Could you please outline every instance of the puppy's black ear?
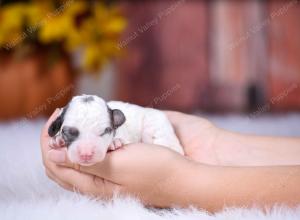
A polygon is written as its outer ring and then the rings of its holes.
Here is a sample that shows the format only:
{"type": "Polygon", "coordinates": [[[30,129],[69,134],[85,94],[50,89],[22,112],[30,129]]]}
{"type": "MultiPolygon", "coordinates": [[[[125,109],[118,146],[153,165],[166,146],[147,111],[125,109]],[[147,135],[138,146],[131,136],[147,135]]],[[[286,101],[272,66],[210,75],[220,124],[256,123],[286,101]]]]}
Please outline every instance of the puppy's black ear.
{"type": "Polygon", "coordinates": [[[50,137],[54,137],[59,131],[60,130],[64,120],[64,116],[66,111],[66,107],[65,107],[62,112],[51,124],[48,129],[48,133],[50,137]]]}
{"type": "Polygon", "coordinates": [[[112,120],[113,128],[115,129],[122,125],[126,120],[125,116],[122,111],[118,109],[114,109],[113,111],[112,109],[112,120]]]}

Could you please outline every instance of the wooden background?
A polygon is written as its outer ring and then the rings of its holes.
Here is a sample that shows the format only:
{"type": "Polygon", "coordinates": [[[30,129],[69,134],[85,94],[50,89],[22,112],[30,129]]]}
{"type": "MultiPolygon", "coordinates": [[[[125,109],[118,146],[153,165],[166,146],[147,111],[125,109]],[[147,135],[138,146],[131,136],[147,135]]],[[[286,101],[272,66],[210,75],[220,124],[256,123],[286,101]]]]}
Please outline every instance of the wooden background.
{"type": "MultiPolygon", "coordinates": [[[[202,111],[213,112],[245,112],[252,116],[273,112],[300,111],[300,5],[298,0],[276,1],[246,0],[242,1],[224,0],[207,1],[195,0],[174,0],[152,1],[119,1],[122,6],[128,19],[128,27],[122,38],[116,47],[123,48],[122,56],[117,62],[116,68],[117,74],[112,74],[114,83],[108,83],[104,86],[100,86],[99,91],[105,87],[109,87],[116,99],[141,105],[164,109],[175,109],[188,112],[202,111]]],[[[65,105],[73,94],[80,89],[80,81],[77,81],[69,59],[64,59],[52,68],[47,68],[44,50],[34,56],[30,56],[24,60],[14,59],[9,56],[0,56],[0,119],[13,119],[17,117],[23,117],[30,119],[49,114],[56,108],[65,105]]]]}
{"type": "Polygon", "coordinates": [[[300,6],[297,0],[285,1],[180,1],[144,1],[124,4],[129,18],[129,27],[122,40],[122,47],[126,48],[126,53],[118,65],[119,69],[118,80],[118,98],[124,100],[147,106],[153,106],[159,108],[173,108],[186,111],[204,110],[221,112],[226,111],[250,112],[279,111],[298,111],[300,106],[300,6]]]}

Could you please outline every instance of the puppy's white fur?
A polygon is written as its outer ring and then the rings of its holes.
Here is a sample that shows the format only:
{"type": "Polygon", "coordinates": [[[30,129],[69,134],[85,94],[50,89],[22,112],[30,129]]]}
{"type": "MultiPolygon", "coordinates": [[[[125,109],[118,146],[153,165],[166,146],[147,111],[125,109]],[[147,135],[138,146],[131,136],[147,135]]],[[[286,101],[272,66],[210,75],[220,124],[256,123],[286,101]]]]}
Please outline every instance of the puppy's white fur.
{"type": "Polygon", "coordinates": [[[166,116],[163,112],[152,108],[145,108],[132,104],[122,102],[118,101],[112,101],[108,102],[108,106],[113,109],[120,109],[124,114],[126,118],[125,124],[118,128],[116,134],[115,138],[121,139],[126,144],[140,142],[151,144],[161,145],[170,148],[179,153],[183,154],[183,149],[177,137],[174,132],[173,128],[170,122],[166,116]]]}
{"type": "MultiPolygon", "coordinates": [[[[116,101],[111,101],[107,103],[101,98],[97,96],[83,95],[74,97],[69,104],[65,115],[62,127],[66,126],[75,127],[79,130],[80,134],[78,138],[73,142],[70,145],[68,149],[68,155],[71,161],[76,163],[80,163],[80,159],[78,157],[78,148],[83,146],[88,147],[93,146],[95,154],[91,163],[100,162],[104,157],[109,148],[112,150],[119,147],[123,144],[137,143],[140,142],[164,146],[172,149],[183,155],[183,149],[177,137],[176,136],[172,126],[165,114],[161,111],[150,108],[146,108],[132,104],[116,101]],[[113,132],[109,134],[101,135],[105,130],[107,128],[111,126],[111,117],[108,110],[108,106],[111,110],[117,109],[124,113],[126,119],[124,123],[113,132]],[[83,99],[88,97],[93,97],[93,100],[88,102],[84,102],[83,99]]],[[[86,166],[91,164],[82,164],[86,166]]]]}

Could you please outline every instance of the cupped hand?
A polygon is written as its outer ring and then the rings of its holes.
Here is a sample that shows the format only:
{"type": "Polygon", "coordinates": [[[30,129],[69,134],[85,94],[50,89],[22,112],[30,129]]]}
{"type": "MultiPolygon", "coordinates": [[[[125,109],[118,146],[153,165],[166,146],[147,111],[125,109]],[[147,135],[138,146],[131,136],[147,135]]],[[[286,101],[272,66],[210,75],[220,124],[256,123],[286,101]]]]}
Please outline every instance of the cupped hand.
{"type": "Polygon", "coordinates": [[[168,118],[171,122],[175,130],[176,134],[180,141],[185,151],[185,155],[195,161],[206,164],[215,165],[220,165],[221,162],[218,157],[218,150],[217,139],[223,131],[217,127],[209,121],[203,118],[196,116],[173,111],[165,111],[168,118]]]}
{"type": "Polygon", "coordinates": [[[162,207],[169,206],[172,202],[176,200],[174,192],[180,189],[179,185],[183,182],[186,168],[190,166],[192,162],[184,157],[173,151],[161,146],[145,144],[133,144],[127,145],[120,149],[107,154],[106,158],[101,162],[92,166],[81,166],[73,164],[69,161],[66,155],[66,149],[51,149],[48,144],[50,138],[47,132],[49,124],[58,116],[56,111],[50,118],[42,131],[41,140],[42,155],[47,175],[53,180],[63,187],[69,190],[75,190],[87,194],[103,198],[110,198],[117,192],[123,195],[128,194],[136,196],[146,204],[162,207]]]}

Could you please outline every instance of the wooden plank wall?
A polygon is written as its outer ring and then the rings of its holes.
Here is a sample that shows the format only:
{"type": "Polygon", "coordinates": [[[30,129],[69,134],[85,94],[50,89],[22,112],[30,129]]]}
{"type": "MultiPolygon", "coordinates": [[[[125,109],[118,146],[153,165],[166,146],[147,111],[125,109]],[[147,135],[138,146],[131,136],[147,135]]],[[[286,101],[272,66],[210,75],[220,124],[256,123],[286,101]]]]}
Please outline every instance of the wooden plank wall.
{"type": "Polygon", "coordinates": [[[121,42],[127,50],[127,56],[124,56],[119,65],[118,99],[128,101],[147,106],[152,106],[158,108],[172,108],[189,111],[205,105],[208,89],[208,83],[207,28],[207,4],[203,1],[190,1],[180,0],[178,1],[149,1],[137,2],[126,5],[129,19],[129,27],[121,42]]]}
{"type": "Polygon", "coordinates": [[[286,110],[300,110],[300,8],[299,1],[295,0],[290,1],[272,1],[268,6],[268,10],[271,18],[268,38],[269,42],[269,75],[268,82],[270,86],[269,93],[269,97],[273,110],[281,111],[286,110]]]}
{"type": "Polygon", "coordinates": [[[223,112],[233,111],[242,112],[248,111],[254,112],[264,107],[269,106],[266,111],[278,111],[289,110],[296,111],[300,109],[300,7],[297,0],[285,1],[262,1],[258,0],[248,1],[190,1],[181,0],[177,1],[146,1],[126,4],[129,18],[129,29],[124,35],[122,42],[127,51],[127,55],[119,64],[119,75],[118,98],[128,101],[160,108],[173,108],[181,110],[205,110],[223,112]]]}

